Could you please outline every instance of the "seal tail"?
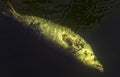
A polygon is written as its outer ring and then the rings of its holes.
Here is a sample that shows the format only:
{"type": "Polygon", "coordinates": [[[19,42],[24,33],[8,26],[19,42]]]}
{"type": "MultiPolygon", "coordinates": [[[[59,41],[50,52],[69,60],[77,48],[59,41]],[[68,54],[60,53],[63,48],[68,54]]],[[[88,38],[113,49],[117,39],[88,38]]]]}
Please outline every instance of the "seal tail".
{"type": "Polygon", "coordinates": [[[19,16],[20,16],[20,14],[16,12],[9,0],[5,1],[5,2],[8,10],[5,12],[3,12],[4,15],[15,18],[19,16]]]}

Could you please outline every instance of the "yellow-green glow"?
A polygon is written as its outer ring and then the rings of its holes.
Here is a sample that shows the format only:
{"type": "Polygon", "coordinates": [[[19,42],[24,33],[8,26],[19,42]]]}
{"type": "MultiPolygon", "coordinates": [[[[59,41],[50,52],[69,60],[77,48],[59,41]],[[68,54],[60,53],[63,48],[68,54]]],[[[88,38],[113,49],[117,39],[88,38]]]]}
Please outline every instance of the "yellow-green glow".
{"type": "Polygon", "coordinates": [[[94,68],[102,72],[104,71],[103,68],[102,64],[99,62],[94,54],[92,49],[90,45],[79,35],[70,30],[70,29],[57,24],[53,23],[50,21],[40,18],[33,16],[19,15],[21,14],[16,13],[14,9],[11,9],[10,11],[17,20],[27,25],[32,27],[35,30],[40,30],[39,34],[41,35],[41,33],[44,37],[61,46],[65,49],[70,49],[70,51],[69,52],[67,51],[69,53],[72,53],[78,60],[82,62],[87,66],[94,68]],[[34,27],[35,25],[36,27],[36,28],[34,27]]]}

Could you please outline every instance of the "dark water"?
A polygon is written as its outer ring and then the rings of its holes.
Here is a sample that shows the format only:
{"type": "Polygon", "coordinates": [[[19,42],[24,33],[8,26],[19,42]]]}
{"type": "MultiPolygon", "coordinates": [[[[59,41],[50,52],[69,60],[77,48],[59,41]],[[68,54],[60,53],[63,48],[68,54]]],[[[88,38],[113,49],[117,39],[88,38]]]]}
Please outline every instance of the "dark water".
{"type": "Polygon", "coordinates": [[[22,26],[22,24],[16,21],[1,14],[0,15],[0,70],[3,72],[0,72],[1,77],[48,77],[116,77],[116,75],[119,75],[119,54],[120,50],[118,49],[120,48],[119,41],[120,43],[119,37],[119,33],[120,31],[118,27],[119,27],[120,23],[119,19],[120,17],[118,9],[116,9],[112,16],[106,18],[101,25],[100,29],[94,33],[93,33],[88,36],[86,36],[86,38],[93,47],[98,58],[104,66],[105,70],[105,71],[104,75],[96,71],[92,71],[86,67],[79,63],[75,60],[69,55],[65,55],[64,53],[58,52],[63,50],[59,49],[50,47],[51,43],[46,42],[46,40],[35,35],[33,30],[32,29],[22,26]]]}

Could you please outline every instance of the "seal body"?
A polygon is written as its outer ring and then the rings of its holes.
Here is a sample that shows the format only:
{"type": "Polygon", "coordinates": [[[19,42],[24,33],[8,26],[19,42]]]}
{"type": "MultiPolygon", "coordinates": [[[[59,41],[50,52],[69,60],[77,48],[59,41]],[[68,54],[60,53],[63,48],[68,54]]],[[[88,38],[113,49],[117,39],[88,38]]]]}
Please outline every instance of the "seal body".
{"type": "Polygon", "coordinates": [[[66,27],[64,27],[58,24],[52,22],[48,20],[46,20],[42,18],[34,16],[30,16],[18,14],[13,8],[12,5],[10,10],[9,8],[9,12],[11,16],[20,22],[30,27],[34,30],[39,34],[41,35],[41,34],[47,39],[55,43],[60,46],[64,49],[69,49],[69,51],[65,51],[72,54],[73,55],[80,61],[87,66],[94,68],[102,72],[103,72],[103,68],[102,64],[98,61],[95,55],[91,46],[78,34],[77,34],[70,29],[66,27]]]}

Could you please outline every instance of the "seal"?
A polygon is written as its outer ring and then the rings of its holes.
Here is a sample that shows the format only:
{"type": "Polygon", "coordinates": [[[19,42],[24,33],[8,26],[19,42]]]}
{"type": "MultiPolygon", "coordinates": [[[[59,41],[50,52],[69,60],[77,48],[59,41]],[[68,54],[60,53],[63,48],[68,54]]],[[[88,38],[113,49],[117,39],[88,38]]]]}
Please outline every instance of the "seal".
{"type": "Polygon", "coordinates": [[[34,16],[22,15],[16,12],[15,10],[9,1],[6,2],[9,8],[7,12],[4,12],[4,14],[13,18],[22,23],[26,26],[28,26],[32,28],[34,30],[40,35],[42,34],[43,36],[44,37],[49,40],[55,43],[60,46],[64,49],[69,49],[69,51],[65,51],[65,52],[70,53],[74,56],[85,65],[92,68],[99,70],[101,72],[103,72],[104,71],[103,66],[98,60],[93,51],[92,47],[78,34],[74,32],[70,29],[66,27],[63,27],[63,26],[52,22],[42,18],[34,16]]]}

